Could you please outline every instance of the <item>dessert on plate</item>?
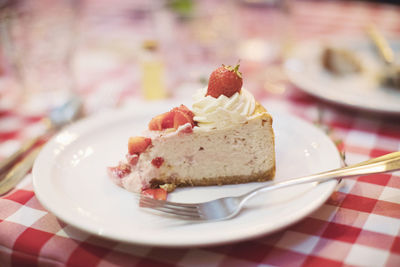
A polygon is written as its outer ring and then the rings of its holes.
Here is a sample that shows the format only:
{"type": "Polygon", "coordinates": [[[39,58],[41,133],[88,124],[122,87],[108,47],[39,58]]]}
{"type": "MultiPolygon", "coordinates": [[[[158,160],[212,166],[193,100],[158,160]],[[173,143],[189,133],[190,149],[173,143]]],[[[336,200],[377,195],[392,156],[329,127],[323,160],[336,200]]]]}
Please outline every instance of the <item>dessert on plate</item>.
{"type": "Polygon", "coordinates": [[[251,93],[242,87],[242,76],[238,69],[239,65],[234,67],[222,65],[211,74],[208,87],[199,90],[194,96],[194,102],[191,109],[181,105],[153,118],[148,125],[148,129],[143,132],[141,136],[130,137],[128,143],[128,152],[125,160],[121,161],[117,166],[108,168],[111,179],[118,185],[132,192],[142,193],[158,199],[165,199],[167,194],[177,187],[186,186],[199,186],[233,184],[265,181],[273,179],[275,172],[275,160],[274,133],[272,127],[272,118],[265,108],[256,101],[251,93]]]}
{"type": "Polygon", "coordinates": [[[323,50],[321,58],[322,64],[325,69],[331,73],[340,76],[351,74],[357,74],[362,71],[362,67],[361,62],[357,56],[353,52],[349,50],[338,48],[327,47],[323,50]]]}

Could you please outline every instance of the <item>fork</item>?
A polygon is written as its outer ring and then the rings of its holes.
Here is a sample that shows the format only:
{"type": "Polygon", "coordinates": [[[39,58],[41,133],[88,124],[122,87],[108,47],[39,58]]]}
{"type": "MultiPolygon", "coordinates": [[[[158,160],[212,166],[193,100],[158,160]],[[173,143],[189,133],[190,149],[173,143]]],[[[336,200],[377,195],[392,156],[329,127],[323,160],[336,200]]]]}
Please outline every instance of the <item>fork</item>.
{"type": "Polygon", "coordinates": [[[384,36],[373,23],[367,27],[367,34],[371,39],[378,50],[379,54],[386,64],[386,66],[383,71],[384,75],[383,79],[384,84],[393,86],[396,88],[400,88],[400,65],[396,63],[395,59],[395,55],[393,50],[384,36]]]}
{"type": "Polygon", "coordinates": [[[264,186],[255,189],[239,196],[226,197],[200,203],[182,203],[159,200],[141,195],[139,202],[140,207],[147,208],[171,215],[176,218],[185,220],[196,221],[216,221],[230,219],[237,215],[243,207],[246,201],[260,193],[291,186],[308,183],[320,183],[335,179],[338,180],[345,178],[362,175],[386,172],[400,170],[400,151],[375,158],[353,165],[311,175],[279,182],[272,182],[264,186]]]}

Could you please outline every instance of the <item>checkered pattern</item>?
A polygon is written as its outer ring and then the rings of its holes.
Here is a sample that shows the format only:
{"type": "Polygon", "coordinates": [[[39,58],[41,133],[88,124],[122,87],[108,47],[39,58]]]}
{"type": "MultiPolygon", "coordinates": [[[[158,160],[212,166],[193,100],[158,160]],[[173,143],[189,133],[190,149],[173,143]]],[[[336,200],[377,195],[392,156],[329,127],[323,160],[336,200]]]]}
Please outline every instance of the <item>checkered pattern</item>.
{"type": "MultiPolygon", "coordinates": [[[[383,174],[358,177],[342,181],[342,185],[321,208],[295,225],[272,235],[240,243],[206,248],[169,249],[135,246],[102,239],[80,231],[60,221],[42,207],[36,198],[32,189],[30,174],[12,192],[0,198],[0,266],[147,266],[368,266],[400,266],[400,172],[390,174],[383,174]]],[[[342,109],[322,102],[301,92],[292,86],[282,94],[274,94],[259,90],[254,92],[259,100],[266,102],[268,107],[278,108],[301,117],[313,123],[322,111],[322,124],[331,129],[330,134],[333,139],[342,141],[339,145],[340,150],[345,151],[347,164],[351,164],[387,153],[400,150],[400,127],[399,118],[367,114],[358,111],[342,109]]],[[[400,8],[384,5],[349,2],[302,2],[294,2],[293,20],[296,26],[297,39],[336,34],[352,34],[359,31],[371,19],[391,33],[400,33],[400,8]]],[[[138,98],[141,93],[132,88],[138,88],[136,70],[123,64],[114,65],[110,68],[84,77],[81,93],[85,98],[88,112],[96,112],[100,107],[113,106],[130,97],[138,98]]],[[[40,115],[23,115],[18,111],[2,107],[0,111],[0,159],[10,155],[24,140],[44,130],[40,115]]],[[[5,90],[1,89],[0,94],[5,97],[5,90]]]]}

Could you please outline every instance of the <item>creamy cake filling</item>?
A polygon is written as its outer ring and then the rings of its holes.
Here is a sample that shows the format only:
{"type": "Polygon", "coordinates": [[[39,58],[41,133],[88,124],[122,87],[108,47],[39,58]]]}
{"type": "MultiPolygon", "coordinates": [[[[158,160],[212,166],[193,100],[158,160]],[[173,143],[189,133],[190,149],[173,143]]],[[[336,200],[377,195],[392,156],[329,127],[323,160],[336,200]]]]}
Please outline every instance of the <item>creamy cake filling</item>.
{"type": "MultiPolygon", "coordinates": [[[[269,156],[274,153],[273,133],[267,129],[266,124],[270,123],[267,118],[252,120],[242,126],[239,131],[235,128],[231,128],[227,130],[215,130],[211,138],[205,130],[196,134],[184,133],[180,131],[154,137],[152,138],[153,147],[141,155],[138,164],[132,169],[132,173],[123,180],[123,185],[127,190],[137,192],[142,188],[146,188],[150,187],[152,183],[156,185],[160,181],[167,183],[193,185],[202,185],[204,179],[238,176],[254,176],[261,175],[274,167],[274,158],[269,156]],[[161,156],[164,160],[163,164],[158,168],[154,167],[151,163],[152,159],[161,156]],[[168,137],[168,142],[164,142],[167,135],[168,137]]],[[[219,184],[218,179],[213,183],[208,184],[219,184]]],[[[188,127],[188,125],[181,128],[188,127]]]]}

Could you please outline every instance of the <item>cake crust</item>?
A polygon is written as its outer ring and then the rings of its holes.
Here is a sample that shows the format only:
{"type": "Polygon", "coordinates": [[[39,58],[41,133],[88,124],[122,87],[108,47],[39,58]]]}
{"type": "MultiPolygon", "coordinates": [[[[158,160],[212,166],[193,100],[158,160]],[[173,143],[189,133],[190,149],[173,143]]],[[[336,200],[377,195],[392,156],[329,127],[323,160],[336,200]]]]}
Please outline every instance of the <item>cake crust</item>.
{"type": "Polygon", "coordinates": [[[160,185],[169,184],[175,187],[205,186],[225,185],[230,184],[239,184],[253,182],[262,182],[269,181],[273,179],[275,174],[275,165],[267,171],[249,175],[233,176],[224,176],[218,177],[197,179],[187,178],[183,179],[170,177],[162,177],[156,178],[150,181],[151,187],[156,188],[160,186],[160,185]]]}

